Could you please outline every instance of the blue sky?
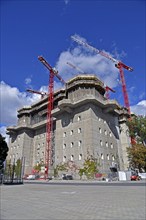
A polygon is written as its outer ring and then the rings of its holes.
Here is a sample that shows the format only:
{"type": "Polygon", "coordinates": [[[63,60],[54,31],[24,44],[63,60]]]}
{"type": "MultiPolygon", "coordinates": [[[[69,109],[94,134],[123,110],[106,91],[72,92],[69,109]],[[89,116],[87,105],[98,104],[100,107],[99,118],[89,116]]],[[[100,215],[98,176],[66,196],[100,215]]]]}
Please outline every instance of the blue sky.
{"type": "MultiPolygon", "coordinates": [[[[85,72],[96,74],[105,83],[116,90],[116,94],[110,94],[112,98],[117,99],[120,104],[124,105],[121,85],[118,71],[112,62],[107,60],[100,55],[96,55],[71,40],[71,36],[76,34],[91,45],[108,53],[114,57],[120,59],[126,64],[134,68],[134,72],[124,71],[131,109],[138,114],[145,114],[146,101],[145,88],[145,26],[145,20],[146,16],[145,11],[146,2],[144,0],[130,1],[125,0],[119,1],[106,0],[100,1],[88,1],[90,0],[82,1],[71,0],[33,1],[29,0],[13,1],[1,0],[1,91],[1,125],[4,130],[5,126],[16,124],[16,119],[17,109],[25,105],[30,104],[40,98],[40,97],[26,93],[26,88],[31,88],[37,90],[47,90],[49,74],[37,58],[39,55],[43,55],[50,64],[58,69],[61,76],[67,81],[79,72],[70,68],[65,62],[69,62],[81,68],[85,72]]],[[[54,86],[59,89],[62,85],[56,81],[54,86]]]]}

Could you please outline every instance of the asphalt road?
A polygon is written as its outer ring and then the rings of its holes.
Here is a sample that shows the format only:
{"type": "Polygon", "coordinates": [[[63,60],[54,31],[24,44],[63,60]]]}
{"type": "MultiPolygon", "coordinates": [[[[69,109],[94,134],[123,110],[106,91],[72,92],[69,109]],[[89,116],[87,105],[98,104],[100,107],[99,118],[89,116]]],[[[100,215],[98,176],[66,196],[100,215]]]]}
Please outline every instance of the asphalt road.
{"type": "Polygon", "coordinates": [[[61,181],[55,182],[52,181],[48,182],[30,181],[22,185],[1,185],[1,220],[83,220],[131,220],[146,220],[146,189],[144,181],[136,182],[129,182],[125,183],[115,182],[103,182],[99,183],[95,182],[70,182],[61,181]]]}

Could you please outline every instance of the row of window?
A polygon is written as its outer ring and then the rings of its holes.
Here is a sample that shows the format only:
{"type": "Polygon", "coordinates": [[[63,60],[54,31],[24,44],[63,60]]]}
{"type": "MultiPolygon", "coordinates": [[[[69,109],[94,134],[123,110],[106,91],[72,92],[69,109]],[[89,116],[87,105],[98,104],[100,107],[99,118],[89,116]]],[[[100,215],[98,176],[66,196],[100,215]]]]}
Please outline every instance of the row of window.
{"type": "Polygon", "coordinates": [[[19,149],[20,146],[18,144],[17,146],[13,146],[11,147],[11,151],[14,150],[19,149]]]}
{"type": "MultiPolygon", "coordinates": [[[[66,137],[67,135],[67,133],[65,131],[63,134],[63,137],[66,137]]],[[[78,128],[78,133],[81,133],[82,132],[81,128],[78,128]]],[[[70,132],[70,135],[73,135],[74,131],[72,129],[70,132]]]]}
{"type": "MultiPolygon", "coordinates": [[[[115,156],[113,155],[112,154],[111,159],[108,153],[106,156],[107,161],[108,160],[112,159],[113,162],[115,160],[115,156]]],[[[78,159],[79,161],[82,160],[82,154],[79,154],[78,159]]],[[[71,161],[74,161],[74,155],[71,155],[70,158],[71,161]]],[[[66,156],[63,156],[63,162],[66,162],[67,159],[66,156]]],[[[104,154],[101,154],[101,159],[104,160],[104,154]]]]}
{"type": "MultiPolygon", "coordinates": [[[[103,141],[101,139],[100,141],[100,145],[102,148],[103,144],[103,141]]],[[[105,142],[105,146],[108,147],[109,147],[109,143],[107,142],[105,142]]],[[[113,150],[113,143],[110,143],[110,146],[113,150]]]]}
{"type": "Polygon", "coordinates": [[[16,154],[10,155],[10,159],[14,158],[12,159],[16,158],[14,159],[19,159],[20,157],[17,152],[16,154]]]}
{"type": "MultiPolygon", "coordinates": [[[[80,128],[78,128],[78,133],[81,133],[82,131],[82,129],[80,128]]],[[[67,135],[67,133],[65,131],[63,134],[63,137],[66,137],[67,135]]],[[[73,135],[74,131],[72,129],[70,132],[70,135],[73,135]]],[[[102,133],[102,129],[100,127],[99,129],[99,133],[101,134],[102,133]]],[[[107,135],[108,135],[108,134],[107,130],[104,130],[104,134],[107,135]]],[[[112,132],[109,132],[109,136],[112,137],[112,132]]]]}
{"type": "MultiPolygon", "coordinates": [[[[99,128],[99,132],[100,134],[103,133],[102,128],[99,128]]],[[[107,130],[104,130],[104,134],[107,135],[108,135],[108,134],[107,130]]],[[[112,136],[112,132],[110,130],[109,135],[111,138],[112,136]]]]}
{"type": "MultiPolygon", "coordinates": [[[[82,141],[80,139],[78,142],[78,146],[81,146],[82,145],[82,141]]],[[[71,148],[74,147],[74,142],[71,142],[70,145],[71,148]]],[[[105,142],[105,146],[108,147],[109,147],[109,143],[107,142],[105,142]]],[[[67,145],[66,144],[65,142],[63,145],[63,149],[65,149],[67,145]]],[[[112,150],[113,148],[113,143],[110,143],[110,146],[112,150]]],[[[103,146],[103,143],[101,139],[100,142],[100,146],[103,146]]]]}
{"type": "MultiPolygon", "coordinates": [[[[78,160],[82,160],[82,154],[79,154],[78,160]]],[[[74,155],[71,155],[70,158],[71,161],[74,161],[74,155]]],[[[66,162],[67,159],[66,156],[63,156],[63,162],[66,162]]]]}
{"type": "MultiPolygon", "coordinates": [[[[106,156],[107,160],[110,160],[110,157],[108,153],[106,156]]],[[[111,158],[114,162],[115,159],[115,156],[113,155],[112,154],[111,158]]],[[[102,152],[101,157],[101,159],[104,160],[104,154],[102,152]]]]}

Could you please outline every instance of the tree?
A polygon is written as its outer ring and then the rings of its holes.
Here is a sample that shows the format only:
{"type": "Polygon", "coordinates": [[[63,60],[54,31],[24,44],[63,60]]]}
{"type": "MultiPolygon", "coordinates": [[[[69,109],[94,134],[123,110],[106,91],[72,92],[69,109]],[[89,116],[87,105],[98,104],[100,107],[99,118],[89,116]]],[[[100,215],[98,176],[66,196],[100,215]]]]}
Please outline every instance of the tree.
{"type": "Polygon", "coordinates": [[[79,171],[79,173],[81,179],[84,173],[88,179],[93,179],[95,174],[99,171],[98,170],[97,166],[99,166],[98,162],[97,164],[97,159],[92,156],[88,156],[83,165],[83,168],[80,168],[79,171]]]}
{"type": "Polygon", "coordinates": [[[127,124],[129,128],[129,133],[130,137],[136,140],[136,143],[132,144],[132,146],[127,148],[128,157],[129,161],[129,165],[134,169],[138,169],[140,172],[145,171],[146,171],[146,116],[133,116],[127,123],[127,124]]]}
{"type": "Polygon", "coordinates": [[[142,144],[136,144],[132,146],[128,148],[127,149],[129,162],[129,166],[130,164],[131,168],[136,169],[140,170],[139,171],[139,172],[143,172],[144,170],[146,173],[146,147],[142,144]]]}
{"type": "Polygon", "coordinates": [[[146,116],[134,116],[130,119],[132,120],[127,121],[127,124],[129,128],[129,133],[130,137],[134,138],[135,140],[136,138],[137,143],[143,143],[141,144],[146,145],[146,116]]]}
{"type": "Polygon", "coordinates": [[[21,177],[22,165],[22,160],[20,159],[19,158],[16,162],[15,169],[15,173],[17,177],[21,177]]]}
{"type": "Polygon", "coordinates": [[[57,165],[54,169],[54,177],[58,177],[58,175],[59,171],[63,171],[67,172],[68,170],[67,163],[61,163],[57,165]]]}
{"type": "Polygon", "coordinates": [[[6,141],[5,143],[5,139],[0,133],[0,170],[4,169],[3,168],[3,164],[6,159],[8,150],[9,150],[6,141]]]}
{"type": "Polygon", "coordinates": [[[41,167],[45,166],[44,165],[43,163],[39,163],[37,164],[33,167],[34,171],[40,172],[41,171],[41,167]]]}

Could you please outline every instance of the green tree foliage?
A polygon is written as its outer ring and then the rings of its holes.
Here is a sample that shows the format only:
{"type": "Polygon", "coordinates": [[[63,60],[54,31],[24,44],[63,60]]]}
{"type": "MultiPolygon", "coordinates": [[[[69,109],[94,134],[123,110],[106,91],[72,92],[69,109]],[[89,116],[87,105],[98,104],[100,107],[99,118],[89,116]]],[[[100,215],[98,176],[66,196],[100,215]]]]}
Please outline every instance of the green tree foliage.
{"type": "Polygon", "coordinates": [[[6,159],[8,150],[9,150],[6,141],[5,143],[5,139],[0,133],[0,170],[4,169],[3,168],[3,164],[6,159]]]}
{"type": "Polygon", "coordinates": [[[11,160],[6,160],[6,163],[4,173],[6,176],[11,176],[12,175],[13,167],[11,163],[11,160]]]}
{"type": "Polygon", "coordinates": [[[35,171],[41,172],[39,171],[41,171],[41,167],[45,165],[43,163],[39,163],[37,164],[33,167],[35,171]]]}
{"type": "Polygon", "coordinates": [[[135,116],[131,118],[132,119],[128,121],[127,124],[129,128],[129,132],[130,136],[131,137],[136,139],[137,143],[143,143],[141,144],[146,145],[146,116],[135,116]]]}
{"type": "Polygon", "coordinates": [[[54,169],[54,177],[58,177],[58,172],[61,171],[68,171],[68,167],[67,163],[61,163],[57,165],[54,169]]]}
{"type": "Polygon", "coordinates": [[[98,171],[97,165],[98,166],[100,165],[97,163],[97,159],[96,159],[92,156],[88,156],[87,159],[85,159],[83,166],[83,168],[80,168],[79,171],[79,173],[81,179],[84,173],[88,179],[93,179],[95,175],[98,171]]]}
{"type": "Polygon", "coordinates": [[[146,146],[145,146],[142,144],[137,144],[133,145],[132,147],[130,147],[127,149],[129,161],[131,168],[136,169],[138,169],[140,172],[145,171],[146,173],[146,146]]]}
{"type": "Polygon", "coordinates": [[[21,176],[22,166],[22,160],[20,159],[19,158],[16,162],[15,169],[15,173],[17,177],[20,177],[21,176]]]}
{"type": "Polygon", "coordinates": [[[135,139],[137,143],[132,145],[131,147],[127,148],[128,157],[129,159],[129,163],[131,167],[131,168],[138,169],[140,172],[145,171],[146,171],[146,117],[144,116],[135,116],[131,118],[132,119],[128,121],[127,124],[129,128],[129,132],[130,136],[131,137],[135,139]]]}

